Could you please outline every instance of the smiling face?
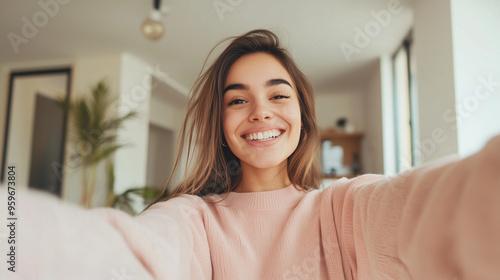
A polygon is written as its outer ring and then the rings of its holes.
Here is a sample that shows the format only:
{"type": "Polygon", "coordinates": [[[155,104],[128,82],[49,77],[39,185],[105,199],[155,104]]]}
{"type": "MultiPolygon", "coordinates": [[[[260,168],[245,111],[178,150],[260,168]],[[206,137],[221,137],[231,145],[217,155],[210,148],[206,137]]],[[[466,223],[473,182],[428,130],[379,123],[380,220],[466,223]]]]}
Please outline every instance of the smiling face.
{"type": "Polygon", "coordinates": [[[301,126],[301,113],[296,88],[288,72],[274,56],[266,53],[254,53],[240,57],[231,67],[226,78],[224,94],[223,128],[225,138],[230,149],[240,160],[243,174],[247,168],[266,169],[275,167],[280,168],[286,167],[286,160],[295,150],[299,141],[301,126]]]}

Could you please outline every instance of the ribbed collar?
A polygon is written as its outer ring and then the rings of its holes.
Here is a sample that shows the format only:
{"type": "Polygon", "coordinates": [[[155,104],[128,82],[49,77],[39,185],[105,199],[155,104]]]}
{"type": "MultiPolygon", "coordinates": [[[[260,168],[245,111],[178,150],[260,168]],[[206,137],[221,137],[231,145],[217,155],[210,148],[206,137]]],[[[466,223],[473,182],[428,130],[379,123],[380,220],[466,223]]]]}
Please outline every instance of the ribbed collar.
{"type": "MultiPolygon", "coordinates": [[[[225,199],[220,202],[220,205],[229,207],[242,208],[252,210],[286,209],[292,208],[296,206],[306,193],[303,191],[296,189],[294,185],[290,185],[288,186],[277,190],[258,192],[248,192],[244,193],[230,192],[225,199]]],[[[217,199],[223,198],[225,195],[217,195],[217,199]]]]}

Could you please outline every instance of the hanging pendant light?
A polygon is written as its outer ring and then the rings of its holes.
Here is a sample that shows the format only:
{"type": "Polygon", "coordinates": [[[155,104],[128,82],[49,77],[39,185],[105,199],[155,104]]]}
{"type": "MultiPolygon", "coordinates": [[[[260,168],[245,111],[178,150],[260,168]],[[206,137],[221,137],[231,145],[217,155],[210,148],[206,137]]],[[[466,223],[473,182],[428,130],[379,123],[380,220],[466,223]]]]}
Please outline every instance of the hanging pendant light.
{"type": "Polygon", "coordinates": [[[162,36],[164,32],[164,26],[162,22],[161,23],[162,14],[166,14],[169,12],[169,8],[165,6],[161,6],[161,0],[153,0],[153,8],[154,8],[151,12],[150,17],[144,20],[141,26],[141,31],[144,36],[148,39],[152,41],[158,41],[162,36]]]}

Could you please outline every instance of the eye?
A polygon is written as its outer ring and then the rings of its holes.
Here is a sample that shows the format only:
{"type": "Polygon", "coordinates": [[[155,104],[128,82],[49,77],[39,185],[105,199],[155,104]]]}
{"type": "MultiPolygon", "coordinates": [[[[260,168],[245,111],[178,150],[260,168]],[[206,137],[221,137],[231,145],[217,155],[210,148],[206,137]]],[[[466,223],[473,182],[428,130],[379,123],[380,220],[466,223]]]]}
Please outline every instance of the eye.
{"type": "Polygon", "coordinates": [[[235,99],[231,101],[228,105],[232,105],[243,104],[247,102],[242,99],[235,99]]]}
{"type": "Polygon", "coordinates": [[[280,93],[276,95],[271,98],[272,99],[276,100],[277,99],[286,99],[290,98],[290,95],[287,95],[280,93]]]}

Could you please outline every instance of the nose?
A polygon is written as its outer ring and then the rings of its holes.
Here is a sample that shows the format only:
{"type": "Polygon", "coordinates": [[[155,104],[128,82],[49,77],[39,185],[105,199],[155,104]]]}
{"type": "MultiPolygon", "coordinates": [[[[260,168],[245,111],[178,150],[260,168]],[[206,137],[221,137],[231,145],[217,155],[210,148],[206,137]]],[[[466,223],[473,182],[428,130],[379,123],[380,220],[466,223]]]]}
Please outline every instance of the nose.
{"type": "Polygon", "coordinates": [[[269,120],[273,118],[273,114],[271,108],[269,108],[269,105],[265,104],[266,103],[261,101],[259,102],[255,102],[251,112],[249,116],[249,121],[252,122],[261,122],[265,120],[269,120]]]}

